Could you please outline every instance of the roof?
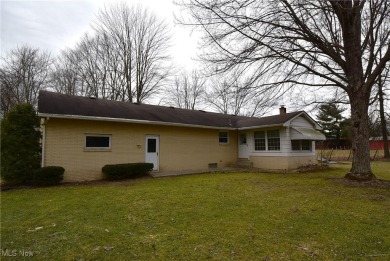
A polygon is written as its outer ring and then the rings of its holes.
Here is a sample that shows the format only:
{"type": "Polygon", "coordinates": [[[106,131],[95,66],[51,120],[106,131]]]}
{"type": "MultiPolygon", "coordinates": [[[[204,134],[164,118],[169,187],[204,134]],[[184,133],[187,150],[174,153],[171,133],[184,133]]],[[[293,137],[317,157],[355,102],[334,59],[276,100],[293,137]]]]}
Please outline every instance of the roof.
{"type": "Polygon", "coordinates": [[[153,105],[131,103],[86,97],[76,96],[45,91],[40,91],[38,103],[38,115],[43,117],[66,118],[96,120],[103,120],[146,123],[153,124],[176,125],[209,128],[237,129],[270,126],[281,126],[285,123],[303,114],[310,118],[306,113],[301,111],[266,117],[253,117],[237,116],[218,113],[184,109],[153,105]]]}

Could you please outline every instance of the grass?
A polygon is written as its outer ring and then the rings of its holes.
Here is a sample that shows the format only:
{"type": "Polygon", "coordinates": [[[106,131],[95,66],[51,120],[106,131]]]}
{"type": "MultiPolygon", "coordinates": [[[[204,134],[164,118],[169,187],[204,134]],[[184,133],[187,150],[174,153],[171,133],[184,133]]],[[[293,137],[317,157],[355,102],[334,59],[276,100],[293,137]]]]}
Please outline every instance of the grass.
{"type": "MultiPolygon", "coordinates": [[[[339,165],[327,171],[296,174],[253,174],[247,173],[207,174],[155,179],[146,179],[90,185],[76,185],[1,192],[1,244],[3,261],[13,254],[20,258],[24,255],[33,260],[206,260],[390,260],[390,190],[382,188],[349,187],[335,181],[347,172],[349,165],[339,165]]],[[[390,179],[390,162],[373,162],[373,169],[378,178],[390,179]]]]}

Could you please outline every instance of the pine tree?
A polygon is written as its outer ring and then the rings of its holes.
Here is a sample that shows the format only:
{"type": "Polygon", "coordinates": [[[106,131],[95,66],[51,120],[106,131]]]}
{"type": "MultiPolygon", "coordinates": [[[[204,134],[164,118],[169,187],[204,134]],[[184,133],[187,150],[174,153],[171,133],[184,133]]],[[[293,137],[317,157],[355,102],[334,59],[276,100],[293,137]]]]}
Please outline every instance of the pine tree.
{"type": "Polygon", "coordinates": [[[31,104],[23,103],[17,105],[7,113],[1,123],[1,178],[5,181],[11,183],[26,183],[30,180],[34,170],[40,167],[40,156],[39,141],[40,135],[38,121],[35,110],[31,104]]]}
{"type": "Polygon", "coordinates": [[[341,114],[346,110],[333,103],[328,103],[320,106],[318,116],[317,114],[318,123],[323,127],[322,131],[327,139],[336,141],[335,142],[336,147],[340,144],[340,140],[342,136],[343,130],[346,126],[346,119],[341,114]]]}

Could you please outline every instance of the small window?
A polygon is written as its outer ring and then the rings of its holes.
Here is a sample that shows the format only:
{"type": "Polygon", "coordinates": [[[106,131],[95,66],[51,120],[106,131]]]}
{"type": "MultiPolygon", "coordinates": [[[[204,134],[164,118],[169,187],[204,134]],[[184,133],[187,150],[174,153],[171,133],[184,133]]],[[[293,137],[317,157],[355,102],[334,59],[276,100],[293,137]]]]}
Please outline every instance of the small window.
{"type": "Polygon", "coordinates": [[[267,131],[268,145],[268,150],[273,151],[279,151],[280,149],[280,141],[279,130],[270,130],[272,131],[267,131]]]}
{"type": "Polygon", "coordinates": [[[111,135],[95,135],[91,134],[90,136],[89,134],[85,136],[85,148],[88,149],[111,149],[111,135]]]}
{"type": "Polygon", "coordinates": [[[254,134],[254,139],[255,151],[262,151],[266,150],[265,133],[264,131],[255,131],[254,134]]]}
{"type": "Polygon", "coordinates": [[[228,144],[229,141],[228,136],[228,132],[219,132],[219,143],[224,144],[228,144]]]}

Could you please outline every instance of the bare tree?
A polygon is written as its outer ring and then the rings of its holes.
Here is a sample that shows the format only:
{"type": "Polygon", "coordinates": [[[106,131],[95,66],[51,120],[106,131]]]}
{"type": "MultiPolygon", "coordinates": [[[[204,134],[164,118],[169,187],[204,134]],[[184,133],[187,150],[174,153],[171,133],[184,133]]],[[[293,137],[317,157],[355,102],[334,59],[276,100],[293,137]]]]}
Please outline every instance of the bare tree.
{"type": "Polygon", "coordinates": [[[200,103],[203,99],[204,94],[206,85],[206,79],[199,74],[200,73],[195,70],[189,74],[184,72],[180,75],[175,77],[173,85],[168,86],[165,91],[165,98],[163,102],[168,105],[173,106],[180,108],[195,110],[197,107],[199,110],[200,103]]]}
{"type": "Polygon", "coordinates": [[[3,114],[7,112],[15,105],[21,103],[29,103],[35,106],[37,102],[38,94],[39,90],[45,88],[48,78],[51,63],[51,59],[49,54],[38,49],[25,45],[14,49],[7,53],[5,57],[1,57],[0,79],[1,89],[1,113],[3,114]]]}
{"type": "Polygon", "coordinates": [[[335,88],[347,93],[351,110],[353,152],[352,168],[346,177],[359,180],[369,180],[375,178],[370,165],[368,119],[369,98],[374,84],[390,59],[390,2],[386,0],[339,0],[316,1],[310,0],[282,0],[278,1],[256,0],[230,1],[231,0],[207,1],[190,0],[181,4],[191,15],[191,20],[182,22],[200,27],[205,32],[204,41],[205,47],[210,46],[202,56],[204,60],[218,66],[220,71],[228,71],[234,68],[245,66],[252,66],[252,76],[267,80],[276,88],[283,86],[293,87],[297,85],[310,87],[335,88]],[[374,63],[376,56],[379,63],[374,63]]]}
{"type": "Polygon", "coordinates": [[[97,36],[104,36],[108,49],[115,54],[109,57],[107,61],[113,63],[117,60],[117,64],[113,64],[111,70],[117,69],[123,79],[124,88],[126,92],[126,98],[123,100],[142,102],[149,97],[157,92],[164,84],[164,82],[168,77],[171,67],[169,63],[170,57],[166,54],[169,47],[170,35],[167,24],[149,11],[139,6],[132,8],[123,3],[118,5],[102,9],[99,13],[94,28],[97,36]]]}
{"type": "Polygon", "coordinates": [[[78,57],[71,54],[73,54],[72,50],[62,50],[60,55],[56,59],[54,63],[54,70],[51,74],[51,84],[55,91],[61,93],[73,95],[80,95],[82,96],[87,95],[83,91],[81,78],[79,74],[78,68],[78,57]]]}
{"type": "Polygon", "coordinates": [[[206,102],[214,109],[222,113],[227,114],[250,116],[259,116],[268,112],[269,108],[275,105],[277,100],[280,98],[281,94],[271,86],[259,88],[250,76],[249,79],[244,72],[240,70],[234,70],[233,72],[229,73],[215,75],[210,77],[210,87],[206,93],[206,102]]]}

